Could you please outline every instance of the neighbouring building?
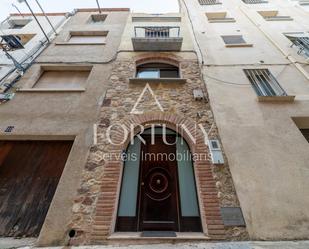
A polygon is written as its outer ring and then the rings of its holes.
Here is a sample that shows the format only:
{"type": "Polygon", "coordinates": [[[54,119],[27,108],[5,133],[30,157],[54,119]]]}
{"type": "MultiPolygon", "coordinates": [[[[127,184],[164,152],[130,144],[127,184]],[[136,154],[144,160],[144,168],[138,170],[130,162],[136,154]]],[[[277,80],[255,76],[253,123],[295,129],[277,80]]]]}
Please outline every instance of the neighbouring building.
{"type": "MultiPolygon", "coordinates": [[[[0,237],[39,237],[39,241],[47,245],[64,244],[67,236],[67,225],[71,221],[72,206],[79,184],[87,157],[89,149],[93,142],[93,125],[97,118],[108,84],[108,80],[121,38],[122,33],[129,13],[129,9],[103,9],[101,14],[95,9],[77,9],[62,28],[58,35],[40,55],[18,83],[14,85],[15,95],[13,99],[0,105],[0,190],[0,237]]],[[[29,32],[37,29],[33,20],[33,30],[25,27],[29,32]]]]}
{"type": "MultiPolygon", "coordinates": [[[[0,35],[3,36],[13,35],[17,36],[24,48],[24,49],[8,52],[13,58],[25,68],[29,65],[35,56],[36,56],[47,46],[47,39],[37,23],[31,14],[11,14],[8,18],[1,22],[0,27],[0,35]]],[[[6,56],[2,49],[0,52],[0,93],[8,88],[6,85],[10,81],[10,77],[14,77],[15,66],[12,60],[6,56]]],[[[66,21],[69,16],[69,13],[46,13],[47,16],[56,31],[59,30],[66,21]]],[[[37,18],[44,31],[49,39],[53,39],[55,33],[44,15],[39,13],[35,13],[37,18]]]]}
{"type": "Polygon", "coordinates": [[[203,80],[190,32],[190,26],[187,22],[184,14],[131,14],[128,19],[106,89],[106,93],[97,123],[97,143],[92,146],[83,173],[83,177],[73,207],[73,218],[70,226],[72,238],[68,242],[73,245],[88,244],[124,244],[219,240],[239,240],[248,239],[227,161],[223,158],[216,126],[208,100],[208,95],[203,80]],[[224,223],[223,214],[236,212],[239,220],[224,223]],[[210,150],[205,142],[206,135],[210,140],[210,150]],[[220,156],[211,158],[211,152],[220,156]]]}
{"type": "Polygon", "coordinates": [[[228,159],[231,172],[249,233],[250,239],[274,240],[309,239],[309,197],[309,142],[309,69],[308,65],[309,47],[309,23],[308,12],[305,8],[304,1],[254,0],[233,1],[223,0],[180,0],[182,12],[186,13],[192,26],[192,30],[210,101],[225,153],[228,159]]]}

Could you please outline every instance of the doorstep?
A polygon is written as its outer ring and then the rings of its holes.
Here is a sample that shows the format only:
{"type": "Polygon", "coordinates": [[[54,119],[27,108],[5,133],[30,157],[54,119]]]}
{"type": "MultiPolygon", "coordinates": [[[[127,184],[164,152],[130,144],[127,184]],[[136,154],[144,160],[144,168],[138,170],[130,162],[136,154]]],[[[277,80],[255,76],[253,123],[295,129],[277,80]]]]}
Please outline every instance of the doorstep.
{"type": "Polygon", "coordinates": [[[142,232],[116,232],[112,234],[106,239],[111,240],[116,240],[114,241],[124,240],[130,240],[130,241],[134,240],[157,241],[155,242],[166,241],[164,242],[171,241],[186,241],[199,240],[197,241],[206,240],[211,240],[211,238],[202,233],[198,232],[176,232],[176,237],[142,237],[142,232]]]}

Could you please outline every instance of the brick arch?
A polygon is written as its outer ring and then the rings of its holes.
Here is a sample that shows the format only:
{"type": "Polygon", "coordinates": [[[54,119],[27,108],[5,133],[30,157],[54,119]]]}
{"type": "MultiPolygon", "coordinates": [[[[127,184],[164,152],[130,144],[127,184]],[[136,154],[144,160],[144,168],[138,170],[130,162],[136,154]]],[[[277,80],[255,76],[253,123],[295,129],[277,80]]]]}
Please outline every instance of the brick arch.
{"type": "Polygon", "coordinates": [[[167,54],[163,54],[155,53],[156,54],[150,53],[146,53],[148,54],[143,54],[136,57],[135,56],[135,60],[136,66],[137,66],[148,63],[165,63],[170,64],[174,66],[180,67],[180,62],[181,60],[182,59],[177,56],[167,54]]]}
{"type": "MultiPolygon", "coordinates": [[[[116,157],[106,163],[102,179],[101,193],[96,204],[96,210],[93,219],[93,227],[90,240],[93,244],[98,243],[103,243],[114,230],[114,227],[117,216],[117,211],[121,185],[123,162],[116,157]]],[[[197,188],[198,200],[200,211],[200,215],[204,233],[211,239],[224,239],[225,232],[221,216],[217,191],[211,168],[211,164],[209,159],[195,161],[193,164],[197,188]]],[[[132,126],[137,127],[134,131],[134,136],[140,132],[139,125],[143,125],[160,124],[164,124],[169,128],[181,134],[188,143],[191,153],[203,153],[208,152],[208,148],[204,143],[204,138],[201,131],[195,129],[196,123],[192,120],[173,113],[157,112],[159,113],[148,113],[140,115],[133,115],[122,123],[129,131],[132,126]],[[196,143],[193,143],[187,130],[196,136],[196,143]],[[176,124],[183,124],[187,129],[176,129],[176,124]]],[[[130,141],[130,135],[127,140],[120,145],[110,145],[110,152],[120,153],[126,149],[130,141]]],[[[123,141],[124,133],[118,133],[113,138],[114,143],[119,143],[123,141]]]]}

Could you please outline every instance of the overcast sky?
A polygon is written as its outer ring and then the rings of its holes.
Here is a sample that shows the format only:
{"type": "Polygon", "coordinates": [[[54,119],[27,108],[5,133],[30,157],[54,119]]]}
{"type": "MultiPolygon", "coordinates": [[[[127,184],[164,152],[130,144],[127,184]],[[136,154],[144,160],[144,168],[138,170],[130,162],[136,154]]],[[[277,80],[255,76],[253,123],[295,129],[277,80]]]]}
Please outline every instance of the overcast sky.
{"type": "MultiPolygon", "coordinates": [[[[133,12],[158,13],[174,12],[178,12],[178,0],[99,0],[101,7],[126,7],[131,8],[132,13],[133,12]]],[[[39,1],[46,12],[65,12],[73,10],[75,8],[96,7],[96,0],[39,0],[39,1]]],[[[11,12],[15,13],[16,9],[11,5],[14,4],[19,8],[21,12],[29,12],[29,11],[24,3],[20,3],[16,0],[0,0],[0,20],[4,20],[11,12]]],[[[35,0],[28,0],[29,4],[30,4],[34,11],[39,11],[36,4],[35,0]]]]}

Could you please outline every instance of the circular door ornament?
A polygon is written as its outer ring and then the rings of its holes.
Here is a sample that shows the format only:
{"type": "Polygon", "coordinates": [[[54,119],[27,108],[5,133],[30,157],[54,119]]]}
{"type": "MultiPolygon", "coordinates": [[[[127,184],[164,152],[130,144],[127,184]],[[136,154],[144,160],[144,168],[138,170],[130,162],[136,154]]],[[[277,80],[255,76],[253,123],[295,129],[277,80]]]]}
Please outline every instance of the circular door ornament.
{"type": "Polygon", "coordinates": [[[156,168],[151,169],[147,175],[146,177],[146,181],[145,186],[146,184],[145,192],[147,196],[153,200],[158,201],[162,201],[170,197],[171,195],[170,189],[169,186],[171,177],[170,176],[168,172],[168,171],[161,167],[154,167],[156,168]]]}

